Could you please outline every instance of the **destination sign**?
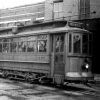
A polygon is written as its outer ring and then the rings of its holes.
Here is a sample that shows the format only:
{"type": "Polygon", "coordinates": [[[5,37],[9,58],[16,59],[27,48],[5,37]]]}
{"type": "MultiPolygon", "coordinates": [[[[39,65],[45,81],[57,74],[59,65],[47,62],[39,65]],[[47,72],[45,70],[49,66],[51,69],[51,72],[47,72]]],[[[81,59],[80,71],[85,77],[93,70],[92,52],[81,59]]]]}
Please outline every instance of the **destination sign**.
{"type": "Polygon", "coordinates": [[[68,22],[68,26],[71,27],[82,28],[83,30],[84,26],[83,23],[73,22],[68,22]]]}

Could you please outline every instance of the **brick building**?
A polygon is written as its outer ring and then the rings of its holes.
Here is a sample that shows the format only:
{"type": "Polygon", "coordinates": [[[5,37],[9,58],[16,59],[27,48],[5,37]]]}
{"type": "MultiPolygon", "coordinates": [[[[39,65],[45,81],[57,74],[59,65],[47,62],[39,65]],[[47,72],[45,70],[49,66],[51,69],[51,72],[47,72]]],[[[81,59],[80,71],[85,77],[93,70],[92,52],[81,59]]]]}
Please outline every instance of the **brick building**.
{"type": "Polygon", "coordinates": [[[99,18],[100,16],[100,10],[98,10],[99,8],[100,0],[94,0],[96,1],[92,0],[45,0],[45,2],[43,2],[35,4],[26,5],[12,8],[5,9],[1,9],[0,12],[0,23],[6,23],[10,24],[12,22],[22,22],[22,23],[26,22],[26,23],[40,19],[42,19],[46,21],[47,20],[55,20],[62,19],[78,21],[81,20],[92,19],[99,18]]]}
{"type": "Polygon", "coordinates": [[[32,22],[33,20],[44,19],[45,4],[44,2],[40,2],[42,3],[34,4],[26,5],[12,8],[4,9],[0,10],[0,23],[1,27],[6,27],[22,23],[23,24],[32,24],[32,22]]]}

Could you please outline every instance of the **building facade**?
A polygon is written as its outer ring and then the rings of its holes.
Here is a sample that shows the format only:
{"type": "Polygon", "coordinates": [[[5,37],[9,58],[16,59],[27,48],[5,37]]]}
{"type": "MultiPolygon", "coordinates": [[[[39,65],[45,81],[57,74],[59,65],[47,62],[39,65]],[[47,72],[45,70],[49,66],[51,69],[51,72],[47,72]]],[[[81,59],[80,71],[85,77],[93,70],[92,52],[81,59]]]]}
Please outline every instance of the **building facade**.
{"type": "Polygon", "coordinates": [[[100,9],[99,11],[100,7],[100,0],[90,0],[90,9],[91,13],[92,13],[90,17],[91,19],[96,18],[100,18],[100,9]]]}
{"type": "Polygon", "coordinates": [[[44,17],[48,20],[49,19],[55,19],[63,17],[67,19],[68,20],[80,20],[87,19],[100,18],[100,12],[99,8],[100,4],[100,0],[46,0],[45,3],[45,11],[46,15],[45,16],[47,17],[44,17]]]}
{"type": "Polygon", "coordinates": [[[64,18],[68,20],[75,20],[86,19],[90,18],[90,0],[46,0],[45,5],[45,11],[46,15],[45,15],[46,17],[45,18],[46,20],[51,19],[59,19],[64,18]]]}
{"type": "Polygon", "coordinates": [[[34,4],[33,4],[22,6],[12,8],[4,9],[0,10],[0,26],[3,27],[7,27],[12,26],[17,24],[18,26],[21,22],[21,24],[32,24],[32,21],[40,19],[44,19],[45,4],[44,2],[40,2],[42,3],[34,4]]]}
{"type": "Polygon", "coordinates": [[[2,23],[7,23],[9,27],[11,25],[12,27],[13,23],[12,25],[13,22],[18,24],[18,22],[20,22],[24,24],[29,23],[27,24],[32,23],[34,22],[32,21],[41,20],[46,20],[44,21],[51,20],[55,20],[62,19],[78,21],[76,20],[82,20],[98,18],[100,17],[100,12],[99,8],[100,0],[94,0],[96,1],[92,0],[45,0],[45,2],[37,3],[38,4],[33,4],[22,6],[12,8],[4,9],[0,10],[0,26],[3,26],[2,23]]]}

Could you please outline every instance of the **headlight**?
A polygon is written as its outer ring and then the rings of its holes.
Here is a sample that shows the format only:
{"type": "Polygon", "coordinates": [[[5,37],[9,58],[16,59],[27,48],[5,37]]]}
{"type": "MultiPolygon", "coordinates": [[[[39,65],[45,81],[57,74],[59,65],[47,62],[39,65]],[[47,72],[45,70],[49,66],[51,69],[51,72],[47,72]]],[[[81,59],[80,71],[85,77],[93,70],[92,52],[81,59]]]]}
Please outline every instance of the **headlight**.
{"type": "Polygon", "coordinates": [[[86,64],[85,68],[86,67],[87,70],[89,68],[89,64],[86,64]]]}

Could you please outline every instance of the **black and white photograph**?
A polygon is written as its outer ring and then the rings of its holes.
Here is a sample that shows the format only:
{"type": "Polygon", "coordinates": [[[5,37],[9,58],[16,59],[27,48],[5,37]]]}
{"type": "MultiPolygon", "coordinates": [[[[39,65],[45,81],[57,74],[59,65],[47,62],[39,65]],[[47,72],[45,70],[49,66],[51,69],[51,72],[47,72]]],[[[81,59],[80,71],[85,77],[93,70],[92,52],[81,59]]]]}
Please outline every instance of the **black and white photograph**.
{"type": "Polygon", "coordinates": [[[0,100],[100,100],[100,60],[99,62],[100,42],[99,36],[100,30],[100,0],[0,0],[0,100]]]}

